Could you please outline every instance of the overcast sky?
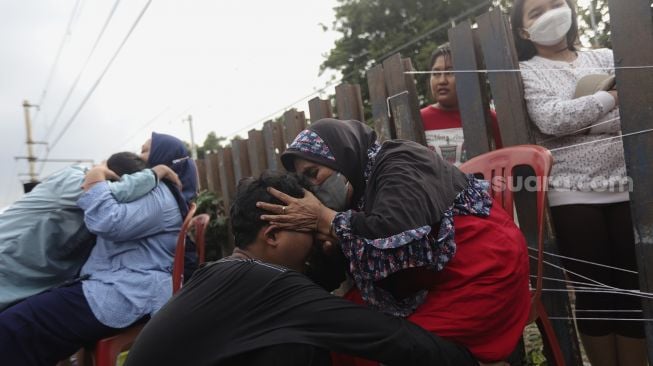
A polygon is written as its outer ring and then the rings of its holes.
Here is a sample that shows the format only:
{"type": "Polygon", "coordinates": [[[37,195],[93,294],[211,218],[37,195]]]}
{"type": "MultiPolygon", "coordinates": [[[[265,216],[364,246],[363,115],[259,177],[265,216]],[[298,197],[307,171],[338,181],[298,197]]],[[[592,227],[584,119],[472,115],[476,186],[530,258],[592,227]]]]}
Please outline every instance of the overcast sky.
{"type": "MultiPolygon", "coordinates": [[[[332,31],[324,32],[320,24],[331,27],[336,0],[153,0],[119,54],[76,118],[72,118],[149,0],[120,1],[114,15],[67,103],[62,103],[84,65],[98,36],[115,4],[115,0],[0,0],[0,188],[0,207],[6,206],[22,195],[21,174],[29,172],[27,162],[13,157],[27,155],[26,136],[22,102],[25,98],[34,104],[41,103],[40,110],[32,109],[34,141],[54,142],[61,133],[60,141],[50,150],[50,158],[92,159],[98,162],[116,151],[137,151],[152,131],[172,134],[190,141],[189,125],[181,120],[189,114],[193,116],[196,142],[201,143],[211,130],[224,137],[246,132],[271,114],[324,86],[332,75],[328,73],[318,78],[319,67],[338,35],[332,31]],[[61,44],[60,58],[52,72],[61,44]],[[60,118],[54,119],[63,105],[60,118]],[[68,122],[70,128],[61,134],[68,122]]],[[[41,178],[66,166],[60,163],[48,163],[43,166],[41,178]]],[[[45,157],[45,149],[37,145],[34,149],[39,157],[45,157]]],[[[307,99],[295,105],[308,113],[307,99]]]]}

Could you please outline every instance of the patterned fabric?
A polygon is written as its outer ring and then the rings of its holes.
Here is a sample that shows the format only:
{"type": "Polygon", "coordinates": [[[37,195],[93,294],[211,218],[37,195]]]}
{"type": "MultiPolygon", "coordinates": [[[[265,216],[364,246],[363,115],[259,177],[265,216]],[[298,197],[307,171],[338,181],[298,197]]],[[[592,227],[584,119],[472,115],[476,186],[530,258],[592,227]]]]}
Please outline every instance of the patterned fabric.
{"type": "MultiPolygon", "coordinates": [[[[530,118],[537,127],[535,134],[537,143],[552,150],[555,163],[552,168],[550,188],[557,191],[604,192],[627,192],[628,186],[622,139],[617,139],[596,143],[591,142],[598,140],[618,136],[620,132],[619,107],[607,109],[602,101],[601,94],[608,94],[602,91],[592,95],[572,99],[578,80],[587,75],[601,73],[614,74],[614,60],[612,51],[608,49],[597,50],[579,51],[577,59],[570,63],[551,60],[537,56],[520,64],[524,88],[524,97],[526,101],[530,118]],[[578,133],[580,129],[605,122],[612,121],[578,133]],[[559,150],[554,149],[578,144],[574,148],[559,150]]],[[[568,203],[586,203],[581,200],[568,203]]]]}
{"type": "MultiPolygon", "coordinates": [[[[377,140],[370,147],[367,151],[367,156],[368,158],[366,166],[364,170],[364,177],[365,185],[367,185],[368,180],[370,176],[376,160],[376,157],[381,148],[381,146],[377,140]]],[[[362,195],[357,204],[358,210],[362,210],[365,203],[364,199],[364,195],[362,195]]]]}
{"type": "Polygon", "coordinates": [[[400,301],[396,300],[391,294],[379,287],[375,283],[402,269],[424,267],[440,272],[456,253],[455,232],[453,217],[457,215],[473,215],[486,218],[489,214],[492,204],[492,200],[488,193],[489,183],[475,178],[469,174],[467,188],[458,195],[453,204],[443,215],[437,236],[432,235],[432,226],[425,226],[405,231],[390,237],[370,240],[352,233],[351,222],[352,210],[336,214],[333,223],[334,229],[341,242],[342,249],[350,264],[349,270],[366,303],[373,308],[397,316],[407,317],[425,300],[427,291],[423,290],[400,301]]]}
{"type": "Polygon", "coordinates": [[[288,150],[294,150],[319,156],[331,160],[335,161],[335,158],[323,139],[314,132],[309,130],[304,130],[299,133],[295,139],[288,148],[288,150]]]}

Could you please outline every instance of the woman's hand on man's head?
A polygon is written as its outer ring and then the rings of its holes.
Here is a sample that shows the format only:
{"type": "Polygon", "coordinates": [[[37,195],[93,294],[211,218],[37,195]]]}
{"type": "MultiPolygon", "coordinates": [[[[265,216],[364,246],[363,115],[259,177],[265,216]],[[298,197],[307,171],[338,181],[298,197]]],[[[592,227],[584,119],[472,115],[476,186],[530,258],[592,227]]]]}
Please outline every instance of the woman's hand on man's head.
{"type": "Polygon", "coordinates": [[[314,231],[320,234],[327,235],[331,235],[331,223],[336,214],[336,212],[323,205],[310,191],[304,190],[305,194],[303,198],[295,198],[270,187],[268,191],[270,194],[281,201],[283,205],[274,204],[265,202],[257,202],[257,207],[262,209],[271,213],[260,216],[262,220],[267,221],[273,226],[282,229],[301,231],[314,231]]]}

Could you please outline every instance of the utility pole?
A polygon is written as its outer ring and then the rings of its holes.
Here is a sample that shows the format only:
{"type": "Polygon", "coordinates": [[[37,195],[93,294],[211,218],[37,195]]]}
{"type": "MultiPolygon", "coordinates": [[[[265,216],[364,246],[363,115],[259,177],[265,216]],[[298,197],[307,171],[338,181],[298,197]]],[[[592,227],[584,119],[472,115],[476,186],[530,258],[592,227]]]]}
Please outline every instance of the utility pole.
{"type": "Polygon", "coordinates": [[[192,121],[192,115],[189,115],[187,118],[182,120],[182,122],[186,122],[186,120],[189,124],[190,131],[191,147],[191,151],[192,157],[195,161],[197,158],[197,149],[194,138],[194,133],[192,121]]]}
{"type": "Polygon", "coordinates": [[[27,155],[27,159],[29,167],[29,181],[26,186],[24,183],[24,187],[26,190],[28,186],[32,188],[38,183],[38,180],[35,171],[35,163],[36,159],[33,153],[33,144],[36,144],[32,139],[32,130],[30,116],[30,107],[39,107],[35,105],[31,105],[27,100],[24,100],[23,104],[25,120],[26,132],[27,155]]]}

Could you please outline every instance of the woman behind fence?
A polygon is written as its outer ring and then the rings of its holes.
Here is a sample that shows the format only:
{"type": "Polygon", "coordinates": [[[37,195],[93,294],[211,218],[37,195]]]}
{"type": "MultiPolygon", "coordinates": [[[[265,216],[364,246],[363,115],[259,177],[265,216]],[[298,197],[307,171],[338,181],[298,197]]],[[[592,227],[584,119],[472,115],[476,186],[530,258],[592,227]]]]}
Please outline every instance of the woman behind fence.
{"type": "Polygon", "coordinates": [[[528,317],[530,300],[528,285],[528,261],[525,242],[521,233],[501,207],[493,207],[486,183],[464,174],[429,149],[412,141],[392,140],[379,144],[374,131],[361,122],[323,119],[312,124],[298,135],[282,156],[283,167],[306,177],[315,186],[314,191],[323,204],[310,193],[300,200],[271,190],[285,205],[258,204],[273,214],[261,217],[279,227],[303,231],[317,230],[320,239],[337,243],[347,259],[349,272],[358,288],[346,296],[389,314],[405,317],[439,336],[466,346],[476,358],[484,362],[498,361],[507,357],[516,345],[528,317]]]}
{"type": "MultiPolygon", "coordinates": [[[[618,116],[618,94],[614,87],[614,63],[612,51],[607,49],[581,51],[576,48],[578,37],[576,14],[572,0],[515,0],[511,15],[511,21],[523,78],[525,97],[530,117],[537,128],[537,138],[540,144],[552,150],[556,162],[553,168],[549,200],[560,251],[566,256],[634,271],[637,270],[629,202],[628,188],[618,116]]],[[[643,323],[639,321],[617,321],[610,318],[640,318],[642,306],[639,297],[576,291],[576,317],[583,344],[593,365],[646,365],[646,355],[643,323]],[[608,318],[607,320],[585,320],[581,318],[608,318]]],[[[638,289],[637,274],[565,260],[566,269],[617,288],[638,289]]],[[[589,280],[572,275],[571,280],[585,282],[589,280]]]]}
{"type": "MultiPolygon", "coordinates": [[[[429,77],[427,86],[434,104],[430,104],[420,110],[426,137],[427,146],[438,153],[444,160],[458,166],[467,160],[467,155],[465,147],[461,117],[456,88],[456,77],[454,72],[450,45],[443,45],[435,50],[431,56],[429,70],[434,71],[429,77]]],[[[496,148],[500,148],[502,144],[495,111],[490,109],[491,129],[496,148]]]]}

